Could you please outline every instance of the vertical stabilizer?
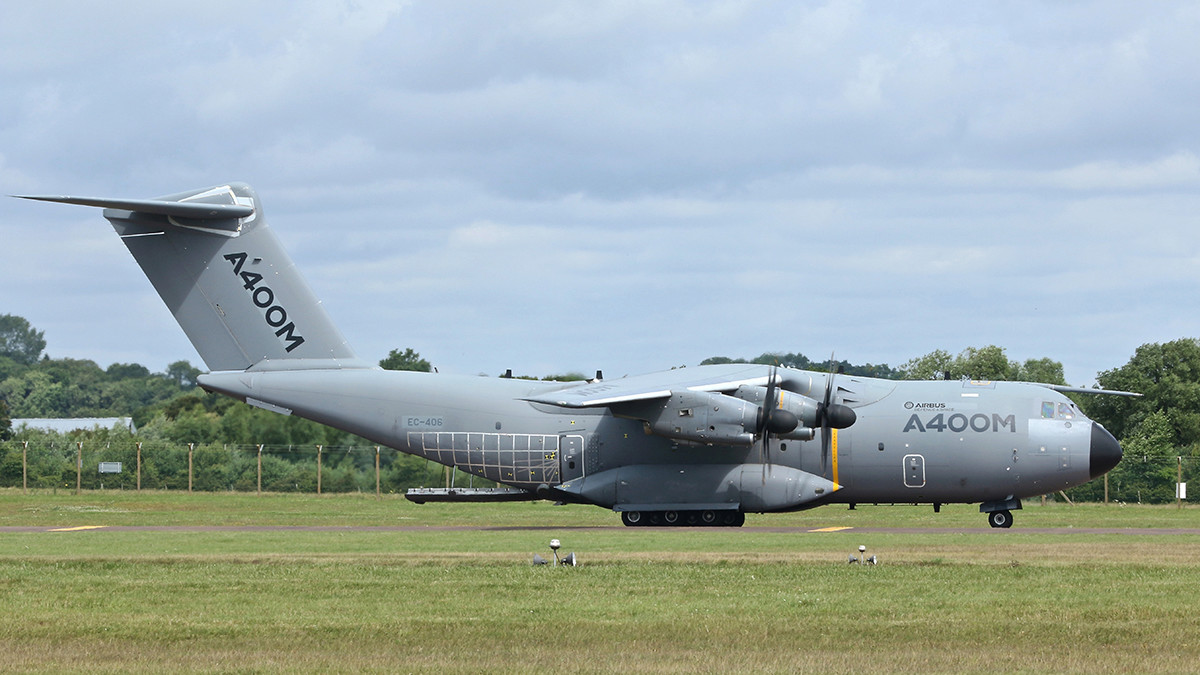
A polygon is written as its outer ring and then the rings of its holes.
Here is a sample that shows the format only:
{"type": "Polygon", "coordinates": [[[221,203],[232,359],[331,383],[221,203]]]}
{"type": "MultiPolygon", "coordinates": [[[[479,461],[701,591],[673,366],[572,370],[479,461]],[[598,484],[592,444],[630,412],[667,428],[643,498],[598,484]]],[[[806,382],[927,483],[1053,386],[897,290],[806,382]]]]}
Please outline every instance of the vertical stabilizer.
{"type": "Polygon", "coordinates": [[[147,200],[124,200],[69,197],[30,197],[41,200],[104,207],[104,214],[146,274],[210,370],[281,369],[363,367],[268,226],[256,193],[246,184],[234,183],[147,200]]]}

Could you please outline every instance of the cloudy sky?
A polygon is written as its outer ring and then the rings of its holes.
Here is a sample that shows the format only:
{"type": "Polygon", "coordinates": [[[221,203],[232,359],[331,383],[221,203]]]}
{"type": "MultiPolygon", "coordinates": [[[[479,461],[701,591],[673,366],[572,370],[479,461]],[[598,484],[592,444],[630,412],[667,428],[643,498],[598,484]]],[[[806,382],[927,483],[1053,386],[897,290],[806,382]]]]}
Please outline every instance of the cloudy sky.
{"type": "MultiPolygon", "coordinates": [[[[1200,335],[1200,74],[1200,6],[1192,2],[507,2],[71,2],[47,1],[0,4],[0,192],[145,198],[237,180],[256,187],[270,222],[360,356],[374,362],[396,347],[413,347],[445,372],[542,374],[603,369],[608,377],[773,350],[896,365],[931,351],[1000,344],[1014,360],[1048,357],[1062,362],[1071,384],[1091,384],[1097,372],[1123,365],[1140,344],[1200,335]]],[[[0,200],[0,313],[19,314],[45,332],[50,356],[145,364],[157,371],[176,359],[200,360],[98,210],[4,198],[0,200]]]]}

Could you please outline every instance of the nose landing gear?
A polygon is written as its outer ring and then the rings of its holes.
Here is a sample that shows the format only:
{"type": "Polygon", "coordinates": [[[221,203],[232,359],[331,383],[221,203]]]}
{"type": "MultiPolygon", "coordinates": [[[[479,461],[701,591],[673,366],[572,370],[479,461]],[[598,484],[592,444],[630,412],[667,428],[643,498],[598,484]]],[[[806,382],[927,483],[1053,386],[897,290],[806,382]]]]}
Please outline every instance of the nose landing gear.
{"type": "Polygon", "coordinates": [[[1011,512],[1006,510],[1000,510],[988,514],[988,521],[990,526],[994,528],[1009,528],[1012,526],[1013,518],[1011,512]]]}
{"type": "Polygon", "coordinates": [[[979,508],[981,513],[987,513],[988,523],[993,528],[1011,528],[1013,521],[1012,511],[1022,509],[1021,500],[1014,497],[999,501],[987,502],[982,503],[979,508]]]}

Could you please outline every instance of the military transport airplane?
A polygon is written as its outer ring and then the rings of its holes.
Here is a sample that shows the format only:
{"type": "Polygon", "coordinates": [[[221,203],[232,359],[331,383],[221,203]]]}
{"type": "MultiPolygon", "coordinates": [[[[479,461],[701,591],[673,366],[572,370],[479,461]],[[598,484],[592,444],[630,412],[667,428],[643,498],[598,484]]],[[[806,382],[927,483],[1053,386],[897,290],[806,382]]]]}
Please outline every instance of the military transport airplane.
{"type": "Polygon", "coordinates": [[[617,511],[626,525],[742,525],[746,513],[793,511],[827,504],[886,503],[978,503],[992,527],[1009,527],[1022,499],[1080,485],[1112,469],[1123,456],[1117,440],[1099,424],[1087,418],[1063,392],[1096,390],[1013,382],[947,381],[895,381],[745,364],[704,366],[610,380],[562,383],[382,370],[358,359],[268,227],[258,196],[248,185],[236,183],[146,200],[37,196],[23,198],[100,207],[212,372],[199,377],[199,386],[278,413],[298,415],[505,485],[491,490],[417,490],[408,495],[415,501],[543,499],[596,505],[617,511]]]}

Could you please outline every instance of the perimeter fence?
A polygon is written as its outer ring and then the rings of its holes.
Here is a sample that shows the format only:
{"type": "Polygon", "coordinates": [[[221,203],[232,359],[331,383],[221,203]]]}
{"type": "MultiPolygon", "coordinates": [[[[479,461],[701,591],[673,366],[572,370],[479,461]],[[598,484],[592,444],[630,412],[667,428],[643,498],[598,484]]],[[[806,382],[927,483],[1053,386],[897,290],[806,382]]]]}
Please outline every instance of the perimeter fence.
{"type": "MultiPolygon", "coordinates": [[[[34,490],[153,489],[157,490],[329,493],[402,493],[412,487],[446,485],[489,487],[495,483],[383,446],[181,444],[162,441],[105,441],[62,439],[0,442],[0,487],[34,490]]],[[[1128,456],[1108,475],[1064,492],[1070,501],[1145,503],[1175,503],[1177,484],[1200,479],[1200,456],[1128,456]]]]}
{"type": "Polygon", "coordinates": [[[331,446],[180,444],[159,441],[133,442],[55,441],[0,441],[0,486],[30,490],[154,490],[331,493],[401,493],[412,487],[450,485],[485,487],[495,483],[383,446],[331,446]]]}

